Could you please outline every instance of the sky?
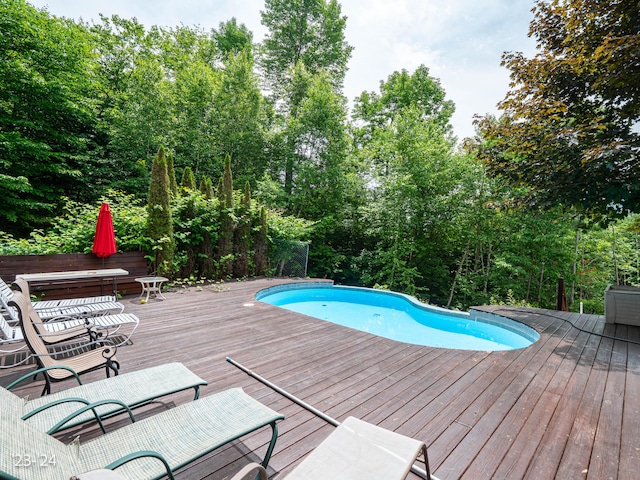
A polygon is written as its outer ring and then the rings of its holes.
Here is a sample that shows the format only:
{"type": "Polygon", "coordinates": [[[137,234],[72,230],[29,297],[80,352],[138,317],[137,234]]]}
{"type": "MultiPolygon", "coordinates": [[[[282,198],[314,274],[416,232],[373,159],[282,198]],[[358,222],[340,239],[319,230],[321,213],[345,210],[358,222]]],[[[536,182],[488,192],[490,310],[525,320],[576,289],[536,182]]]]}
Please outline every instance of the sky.
{"type": "MultiPolygon", "coordinates": [[[[509,71],[499,65],[504,51],[519,51],[530,57],[535,54],[535,41],[527,36],[532,18],[533,0],[339,0],[343,13],[347,18],[345,34],[347,42],[354,47],[344,85],[344,93],[350,103],[364,91],[379,91],[380,82],[385,81],[395,71],[406,70],[411,73],[420,65],[428,66],[431,75],[439,80],[448,98],[456,104],[456,110],[451,122],[456,136],[461,140],[474,134],[473,115],[499,114],[496,104],[503,99],[509,88],[509,71]]],[[[254,33],[254,41],[260,42],[267,32],[260,22],[260,11],[264,9],[264,0],[27,0],[37,8],[46,7],[51,14],[88,22],[99,21],[99,13],[136,19],[147,27],[154,25],[169,27],[180,25],[198,26],[207,31],[234,17],[254,33]]]]}

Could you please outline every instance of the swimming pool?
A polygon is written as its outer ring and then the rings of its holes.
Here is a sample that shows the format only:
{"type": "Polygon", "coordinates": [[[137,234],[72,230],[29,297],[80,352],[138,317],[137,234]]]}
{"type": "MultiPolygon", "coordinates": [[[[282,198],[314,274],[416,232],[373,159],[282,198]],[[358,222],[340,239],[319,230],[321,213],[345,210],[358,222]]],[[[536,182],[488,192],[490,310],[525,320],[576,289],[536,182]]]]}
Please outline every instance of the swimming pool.
{"type": "Polygon", "coordinates": [[[328,282],[317,283],[311,282],[302,284],[285,284],[263,290],[255,295],[256,300],[330,322],[401,342],[418,345],[455,349],[492,351],[524,348],[538,340],[539,336],[532,328],[518,322],[496,315],[477,312],[473,315],[467,312],[458,312],[424,304],[407,295],[387,291],[356,287],[336,286],[328,282]]]}

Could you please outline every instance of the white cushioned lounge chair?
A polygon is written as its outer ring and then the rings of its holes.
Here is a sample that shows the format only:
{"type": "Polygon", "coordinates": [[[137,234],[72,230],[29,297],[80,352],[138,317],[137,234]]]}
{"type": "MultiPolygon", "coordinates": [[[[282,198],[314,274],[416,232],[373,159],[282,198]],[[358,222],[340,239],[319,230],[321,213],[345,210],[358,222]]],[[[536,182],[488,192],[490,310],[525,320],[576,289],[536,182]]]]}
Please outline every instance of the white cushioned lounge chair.
{"type": "MultiPolygon", "coordinates": [[[[282,480],[404,480],[422,455],[426,468],[423,478],[427,480],[431,477],[428,465],[426,445],[422,442],[382,428],[349,416],[319,445],[282,480]]],[[[230,480],[241,480],[251,473],[260,475],[261,480],[267,480],[267,472],[263,466],[255,463],[246,466],[230,480]]]]}
{"type": "MultiPolygon", "coordinates": [[[[79,316],[83,317],[101,315],[112,313],[122,313],[124,310],[124,305],[118,301],[114,296],[101,296],[97,297],[87,297],[75,299],[51,300],[32,302],[36,310],[42,319],[47,320],[62,316],[79,316]]],[[[13,285],[30,299],[30,291],[28,282],[21,278],[16,278],[13,285]]],[[[0,279],[0,294],[5,298],[5,302],[10,301],[13,291],[0,279]]]]}
{"type": "MultiPolygon", "coordinates": [[[[32,320],[36,329],[41,335],[44,342],[48,344],[53,344],[68,340],[66,336],[72,332],[64,332],[72,327],[79,333],[83,327],[87,330],[94,330],[102,340],[113,337],[118,333],[123,333],[122,327],[127,327],[125,332],[114,345],[120,346],[127,343],[139,325],[139,319],[136,315],[128,313],[104,314],[104,310],[97,316],[98,311],[86,312],[82,313],[80,309],[84,307],[73,307],[75,313],[54,316],[43,318],[42,311],[37,310],[34,303],[29,298],[29,293],[21,292],[31,305],[34,312],[32,320]]],[[[4,318],[4,325],[0,319],[1,330],[4,337],[15,342],[24,340],[18,327],[20,319],[15,305],[10,304],[16,293],[9,289],[11,293],[10,299],[4,294],[0,294],[0,302],[8,319],[4,318]],[[9,321],[13,326],[8,325],[9,321]]],[[[56,314],[67,310],[63,309],[57,309],[56,314]]],[[[50,309],[45,311],[50,313],[54,312],[50,309]]]]}

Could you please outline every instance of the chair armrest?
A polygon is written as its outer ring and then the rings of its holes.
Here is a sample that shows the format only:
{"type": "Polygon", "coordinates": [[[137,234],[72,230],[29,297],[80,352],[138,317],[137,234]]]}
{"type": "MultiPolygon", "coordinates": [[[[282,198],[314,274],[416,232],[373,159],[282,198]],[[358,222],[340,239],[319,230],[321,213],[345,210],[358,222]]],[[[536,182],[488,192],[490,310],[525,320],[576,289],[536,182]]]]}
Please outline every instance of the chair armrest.
{"type": "MultiPolygon", "coordinates": [[[[95,409],[97,407],[102,405],[113,404],[119,405],[122,409],[128,413],[132,422],[136,421],[133,413],[129,406],[122,401],[111,399],[107,399],[89,403],[82,399],[78,398],[74,398],[69,401],[79,401],[86,404],[85,406],[68,415],[53,426],[46,433],[50,435],[55,433],[64,427],[65,424],[73,419],[89,410],[92,411],[103,432],[106,433],[106,429],[105,429],[100,416],[95,409]]],[[[62,399],[62,400],[45,405],[35,413],[51,407],[56,404],[65,403],[67,399],[62,399]]],[[[22,418],[25,419],[33,415],[35,411],[34,411],[22,418]]]]}
{"type": "Polygon", "coordinates": [[[28,373],[19,378],[12,382],[8,386],[4,387],[8,390],[14,387],[21,383],[28,378],[35,377],[37,374],[45,372],[49,370],[58,369],[66,370],[72,373],[72,374],[77,380],[79,385],[82,385],[79,375],[72,368],[65,366],[50,366],[48,367],[44,367],[28,373]]]}
{"type": "MultiPolygon", "coordinates": [[[[80,315],[64,314],[45,318],[42,323],[48,323],[68,321],[77,320],[87,320],[91,317],[84,317],[80,315]]],[[[36,309],[37,314],[38,313],[36,309]]]]}
{"type": "Polygon", "coordinates": [[[229,480],[241,480],[248,476],[251,472],[256,472],[261,480],[268,480],[266,469],[262,465],[258,463],[250,463],[244,467],[229,480]]]}
{"type": "Polygon", "coordinates": [[[116,355],[117,347],[110,339],[105,339],[103,340],[91,341],[79,345],[61,349],[54,352],[48,353],[32,354],[32,356],[39,357],[51,357],[68,354],[72,354],[73,355],[83,353],[88,348],[92,349],[97,348],[102,348],[103,350],[102,354],[105,359],[109,359],[116,355]]]}
{"type": "Polygon", "coordinates": [[[171,480],[175,480],[172,470],[167,461],[160,453],[152,451],[146,450],[134,452],[123,457],[111,463],[104,468],[114,470],[123,465],[136,459],[149,457],[156,458],[162,462],[166,470],[167,477],[171,480]]]}
{"type": "Polygon", "coordinates": [[[37,329],[39,336],[45,338],[49,336],[54,336],[62,334],[77,333],[78,337],[79,336],[85,333],[90,333],[94,328],[94,324],[90,322],[80,324],[66,327],[56,331],[51,331],[46,327],[52,324],[48,322],[37,323],[39,322],[31,322],[37,329]]]}

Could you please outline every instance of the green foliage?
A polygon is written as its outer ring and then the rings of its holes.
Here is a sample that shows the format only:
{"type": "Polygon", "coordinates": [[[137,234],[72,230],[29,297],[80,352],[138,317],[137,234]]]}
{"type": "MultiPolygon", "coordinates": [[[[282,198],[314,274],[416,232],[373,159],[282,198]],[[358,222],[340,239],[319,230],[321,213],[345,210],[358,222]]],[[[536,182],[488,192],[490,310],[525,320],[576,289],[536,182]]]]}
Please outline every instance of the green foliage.
{"type": "Polygon", "coordinates": [[[414,106],[419,108],[420,114],[424,119],[430,119],[446,131],[451,132],[450,119],[455,109],[453,102],[445,99],[445,92],[441,86],[439,80],[429,75],[429,69],[422,64],[411,74],[407,71],[395,72],[388,77],[387,81],[380,84],[380,93],[372,92],[364,92],[356,99],[354,107],[354,116],[365,121],[370,125],[379,128],[392,121],[399,112],[406,108],[414,106]]]}
{"type": "Polygon", "coordinates": [[[232,272],[232,267],[234,258],[233,253],[233,227],[234,223],[233,214],[233,185],[231,167],[231,158],[226,156],[224,166],[224,173],[220,180],[220,187],[218,193],[218,201],[220,212],[220,225],[218,249],[220,259],[220,274],[224,277],[230,276],[232,272]]]}
{"type": "Polygon", "coordinates": [[[169,178],[170,193],[175,197],[178,193],[178,188],[176,179],[173,155],[169,153],[167,156],[167,171],[169,178]]]}
{"type": "Polygon", "coordinates": [[[640,119],[640,97],[638,86],[640,79],[640,20],[637,1],[536,0],[530,34],[537,39],[538,53],[529,59],[519,52],[508,52],[503,55],[503,64],[511,71],[512,87],[499,106],[505,115],[497,120],[487,116],[478,122],[479,135],[473,147],[492,175],[499,176],[514,187],[527,186],[527,195],[518,198],[521,204],[551,209],[560,204],[575,207],[587,212],[622,214],[639,209],[640,191],[637,180],[640,173],[640,135],[636,127],[640,119]]]}
{"type": "Polygon", "coordinates": [[[220,22],[218,30],[213,30],[212,34],[213,40],[224,58],[236,55],[241,52],[246,51],[250,52],[253,44],[253,35],[244,24],[238,25],[236,18],[234,17],[226,22],[220,22]]]}
{"type": "Polygon", "coordinates": [[[90,74],[92,60],[87,35],[83,28],[69,20],[53,18],[43,11],[37,10],[23,0],[3,0],[0,4],[0,131],[0,183],[3,193],[0,197],[0,221],[5,229],[21,234],[28,232],[35,227],[43,227],[61,207],[65,195],[78,199],[96,199],[93,191],[95,178],[88,174],[95,133],[95,119],[92,101],[93,90],[90,74]]]}
{"type": "MultiPolygon", "coordinates": [[[[220,159],[230,156],[234,178],[242,185],[248,181],[252,184],[264,173],[267,164],[266,145],[266,132],[271,125],[269,118],[269,105],[264,101],[260,88],[259,77],[255,74],[253,59],[248,49],[244,49],[236,54],[227,56],[224,63],[224,70],[221,76],[219,89],[210,107],[211,111],[208,120],[209,126],[215,134],[215,138],[210,148],[215,158],[220,159]]],[[[214,173],[220,176],[223,165],[218,165],[219,170],[214,173]]]]}
{"type": "Polygon", "coordinates": [[[170,204],[170,193],[169,176],[167,170],[167,161],[165,155],[164,148],[161,146],[153,163],[149,193],[147,227],[147,234],[151,241],[151,257],[156,272],[160,275],[170,276],[173,270],[174,245],[172,215],[170,204]]]}
{"type": "Polygon", "coordinates": [[[289,116],[284,135],[286,139],[286,147],[285,163],[278,168],[285,171],[284,191],[288,194],[286,206],[290,212],[303,217],[313,219],[320,219],[328,212],[335,212],[343,202],[344,190],[347,184],[345,163],[348,143],[345,128],[345,110],[343,98],[334,92],[328,78],[325,74],[310,75],[300,64],[296,74],[304,78],[305,90],[296,111],[296,116],[289,116]],[[307,201],[310,196],[314,198],[313,202],[307,201]]]}
{"type": "Polygon", "coordinates": [[[206,198],[211,199],[213,198],[214,194],[212,183],[212,181],[210,177],[203,177],[201,181],[200,187],[200,191],[206,198]]]}
{"type": "Polygon", "coordinates": [[[313,76],[322,71],[327,72],[336,91],[340,91],[352,49],[346,42],[344,32],[347,18],[341,15],[341,8],[336,0],[312,0],[303,2],[290,0],[265,0],[265,10],[261,12],[262,23],[269,31],[262,45],[260,61],[268,86],[281,97],[282,90],[287,91],[292,83],[291,72],[300,62],[313,76]]]}
{"type": "Polygon", "coordinates": [[[137,250],[143,245],[146,227],[146,213],[145,208],[141,201],[130,195],[110,190],[94,204],[82,204],[68,199],[65,204],[63,215],[54,219],[52,226],[45,232],[41,230],[33,230],[28,238],[17,239],[4,232],[0,232],[0,255],[54,254],[59,253],[90,253],[92,248],[98,214],[101,203],[105,201],[109,203],[113,218],[115,234],[119,251],[132,251],[137,250]]]}
{"type": "Polygon", "coordinates": [[[602,313],[603,289],[610,283],[640,285],[639,220],[626,212],[636,210],[638,130],[637,7],[634,2],[537,1],[532,31],[542,48],[534,59],[506,53],[503,61],[512,72],[514,86],[501,105],[505,116],[480,120],[478,137],[457,151],[449,122],[455,107],[426,66],[391,73],[376,92],[364,92],[356,99],[350,124],[341,88],[351,50],[345,39],[346,20],[336,0],[267,0],[261,18],[268,31],[265,41],[254,50],[252,33],[232,19],[208,33],[198,27],[146,28],[135,20],[112,16],[92,25],[76,23],[34,9],[23,0],[0,0],[0,225],[0,254],[90,252],[98,207],[103,199],[111,204],[119,249],[143,248],[159,272],[177,276],[185,286],[206,279],[267,274],[269,253],[279,239],[310,242],[309,274],[351,284],[380,285],[457,309],[484,303],[523,304],[554,308],[557,277],[565,278],[570,308],[602,313]],[[583,212],[606,211],[612,205],[622,217],[606,226],[583,212]],[[163,161],[150,161],[163,145],[176,154],[163,161]],[[176,195],[176,168],[188,188],[176,195]],[[215,198],[211,178],[221,178],[215,198]],[[510,209],[515,205],[533,206],[528,212],[510,209]],[[149,191],[149,207],[139,202],[149,191]],[[232,180],[245,191],[233,191],[232,180]]]}
{"type": "Polygon", "coordinates": [[[191,167],[187,166],[183,171],[181,183],[181,188],[189,190],[195,190],[196,188],[195,176],[191,167]]]}

